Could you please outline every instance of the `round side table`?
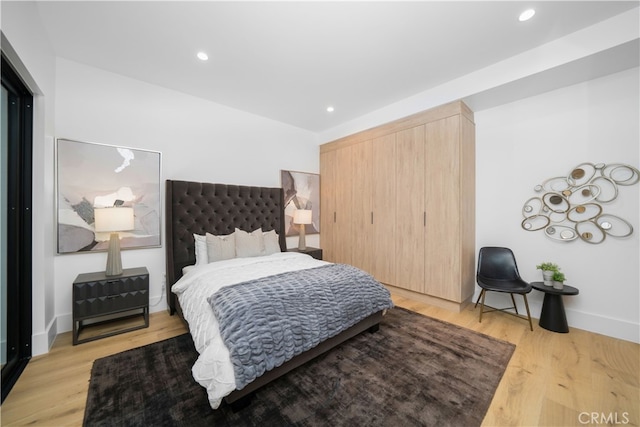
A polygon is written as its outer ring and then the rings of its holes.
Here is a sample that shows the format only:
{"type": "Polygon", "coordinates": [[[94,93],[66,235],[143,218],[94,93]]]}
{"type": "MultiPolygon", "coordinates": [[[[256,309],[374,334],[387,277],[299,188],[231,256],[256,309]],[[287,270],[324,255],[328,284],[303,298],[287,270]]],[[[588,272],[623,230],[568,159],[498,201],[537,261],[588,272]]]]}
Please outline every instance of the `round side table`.
{"type": "Polygon", "coordinates": [[[531,284],[534,289],[545,293],[539,324],[543,328],[554,332],[563,333],[568,333],[569,329],[566,317],[562,296],[565,295],[579,295],[579,289],[564,284],[563,289],[556,289],[551,286],[547,286],[542,282],[532,282],[531,284]]]}

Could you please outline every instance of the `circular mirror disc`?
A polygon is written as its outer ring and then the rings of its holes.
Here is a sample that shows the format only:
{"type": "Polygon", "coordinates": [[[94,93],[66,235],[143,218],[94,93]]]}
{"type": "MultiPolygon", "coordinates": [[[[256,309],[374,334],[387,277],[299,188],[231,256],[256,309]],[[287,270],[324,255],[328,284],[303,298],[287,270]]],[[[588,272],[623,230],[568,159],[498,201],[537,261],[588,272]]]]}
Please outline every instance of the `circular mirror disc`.
{"type": "Polygon", "coordinates": [[[580,213],[584,213],[586,211],[586,207],[584,206],[580,206],[576,207],[576,212],[580,213]]]}
{"type": "Polygon", "coordinates": [[[600,224],[600,225],[602,229],[607,230],[611,229],[612,228],[612,224],[610,222],[606,221],[605,221],[600,224]]]}
{"type": "Polygon", "coordinates": [[[582,235],[582,237],[586,240],[590,240],[593,236],[593,234],[589,232],[584,232],[582,235]]]}
{"type": "Polygon", "coordinates": [[[560,196],[554,195],[549,198],[549,202],[552,204],[557,205],[561,204],[563,199],[560,196]]]}
{"type": "Polygon", "coordinates": [[[579,179],[585,176],[585,172],[583,169],[579,168],[576,169],[571,172],[571,177],[575,179],[579,179]]]}
{"type": "Polygon", "coordinates": [[[561,232],[560,235],[562,239],[572,239],[575,235],[573,231],[567,230],[565,230],[561,232]]]}
{"type": "Polygon", "coordinates": [[[567,197],[571,195],[573,193],[569,190],[565,190],[561,193],[567,197]]]}

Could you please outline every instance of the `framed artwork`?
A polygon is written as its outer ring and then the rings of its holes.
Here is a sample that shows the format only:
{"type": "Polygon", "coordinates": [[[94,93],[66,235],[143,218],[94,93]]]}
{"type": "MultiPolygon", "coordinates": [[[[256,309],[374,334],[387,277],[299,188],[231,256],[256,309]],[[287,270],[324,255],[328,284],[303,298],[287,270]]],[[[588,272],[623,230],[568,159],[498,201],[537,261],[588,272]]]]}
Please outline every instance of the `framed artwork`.
{"type": "Polygon", "coordinates": [[[320,174],[281,170],[281,185],[284,191],[285,232],[285,236],[294,236],[299,234],[298,229],[293,223],[294,212],[299,209],[312,210],[312,224],[305,224],[305,230],[306,234],[318,234],[320,231],[320,174]]]}
{"type": "Polygon", "coordinates": [[[56,190],[57,252],[61,254],[103,251],[108,249],[110,233],[95,232],[94,208],[117,206],[133,207],[134,215],[134,230],[119,232],[121,249],[128,249],[161,246],[160,228],[161,224],[161,153],[152,151],[62,139],[57,139],[56,150],[56,190]]]}

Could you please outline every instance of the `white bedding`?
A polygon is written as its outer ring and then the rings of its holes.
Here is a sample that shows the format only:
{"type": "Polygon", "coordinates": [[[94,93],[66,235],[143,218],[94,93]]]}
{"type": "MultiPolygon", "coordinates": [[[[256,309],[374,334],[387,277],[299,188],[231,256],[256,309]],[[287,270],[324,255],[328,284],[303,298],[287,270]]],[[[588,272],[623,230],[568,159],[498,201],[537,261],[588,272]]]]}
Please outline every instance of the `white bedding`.
{"type": "Polygon", "coordinates": [[[192,373],[195,380],[206,389],[211,407],[218,408],[222,399],[236,389],[234,371],[228,351],[220,336],[218,324],[207,298],[222,287],[245,281],[289,271],[302,270],[328,264],[327,262],[317,260],[307,255],[293,252],[282,252],[267,256],[248,258],[238,258],[210,263],[192,268],[177,282],[172,286],[172,290],[178,297],[185,319],[188,323],[195,346],[200,355],[192,368],[192,373]]]}

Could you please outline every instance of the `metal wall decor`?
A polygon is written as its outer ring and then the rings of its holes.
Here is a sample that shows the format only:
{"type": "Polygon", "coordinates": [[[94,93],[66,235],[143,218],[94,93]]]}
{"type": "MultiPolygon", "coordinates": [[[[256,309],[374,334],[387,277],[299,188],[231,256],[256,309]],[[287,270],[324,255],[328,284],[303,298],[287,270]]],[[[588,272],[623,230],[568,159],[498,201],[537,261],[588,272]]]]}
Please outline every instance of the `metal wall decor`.
{"type": "Polygon", "coordinates": [[[546,236],[556,241],[567,242],[579,239],[587,243],[594,244],[602,243],[607,236],[621,238],[630,236],[633,232],[633,227],[628,221],[618,216],[605,212],[602,205],[614,201],[618,195],[618,187],[636,185],[640,179],[640,171],[636,168],[627,164],[581,163],[572,169],[568,175],[550,178],[533,188],[538,195],[527,200],[522,209],[524,219],[521,224],[522,228],[527,231],[543,231],[546,236]]]}

